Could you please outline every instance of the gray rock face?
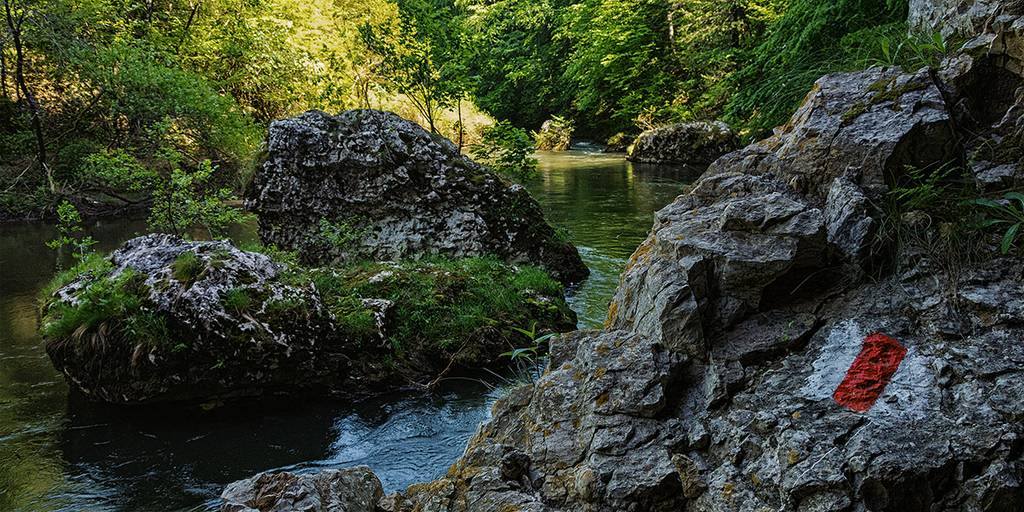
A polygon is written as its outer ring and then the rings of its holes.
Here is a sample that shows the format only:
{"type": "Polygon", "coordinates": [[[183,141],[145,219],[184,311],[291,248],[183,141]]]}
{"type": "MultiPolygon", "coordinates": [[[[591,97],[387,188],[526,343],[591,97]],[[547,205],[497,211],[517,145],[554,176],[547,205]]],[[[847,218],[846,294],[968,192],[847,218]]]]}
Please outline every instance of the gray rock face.
{"type": "Polygon", "coordinates": [[[316,474],[262,473],[249,479],[233,483],[224,490],[221,497],[224,501],[221,509],[225,512],[375,512],[383,493],[381,482],[368,467],[361,466],[342,470],[327,470],[316,474]]]}
{"type": "MultiPolygon", "coordinates": [[[[131,240],[110,256],[114,268],[108,275],[85,275],[58,291],[54,301],[77,304],[87,287],[99,280],[112,280],[129,271],[139,278],[133,285],[141,300],[141,311],[164,323],[166,339],[120,339],[118,325],[110,324],[82,337],[48,340],[47,351],[54,363],[78,389],[90,397],[112,403],[137,403],[249,396],[284,390],[294,391],[324,386],[327,379],[344,379],[346,359],[332,334],[335,326],[314,289],[288,285],[279,279],[282,268],[264,255],[241,251],[226,242],[189,242],[170,235],[148,235],[131,240]],[[193,255],[193,265],[186,270],[176,266],[183,255],[193,255]],[[246,298],[244,307],[227,305],[229,295],[246,298]]],[[[116,316],[106,322],[120,321],[116,316]]]]}
{"type": "Polygon", "coordinates": [[[1019,3],[996,0],[910,0],[908,22],[910,29],[922,33],[940,32],[944,37],[957,36],[972,37],[980,33],[989,32],[991,23],[999,16],[1015,16],[1024,14],[1024,6],[1019,3]]]}
{"type": "Polygon", "coordinates": [[[713,122],[697,122],[674,124],[645,131],[639,135],[632,145],[627,148],[627,160],[644,163],[707,165],[722,155],[739,147],[739,139],[729,126],[721,121],[713,122]]]}
{"type": "Polygon", "coordinates": [[[785,126],[777,129],[775,135],[722,157],[710,166],[708,173],[737,172],[773,175],[794,189],[820,201],[825,198],[834,180],[841,176],[857,175],[856,183],[873,198],[888,190],[888,180],[903,173],[905,165],[923,168],[950,160],[957,150],[957,141],[943,97],[926,70],[912,75],[893,69],[872,68],[864,71],[826,75],[817,81],[805,100],[785,126]]]}
{"type": "Polygon", "coordinates": [[[610,327],[640,332],[672,348],[694,356],[704,353],[703,335],[706,330],[728,325],[760,309],[765,302],[779,303],[798,290],[807,271],[819,267],[825,258],[826,236],[823,214],[773,178],[730,173],[713,175],[699,180],[692,191],[657,213],[654,227],[648,238],[633,255],[624,272],[610,309],[610,327]]]}
{"type": "Polygon", "coordinates": [[[564,282],[581,281],[588,273],[574,246],[558,238],[553,228],[547,224],[538,205],[522,186],[510,184],[460,154],[453,143],[391,113],[369,110],[352,110],[333,117],[313,110],[294,118],[273,122],[270,128],[266,158],[256,173],[245,204],[259,215],[260,236],[265,243],[298,250],[306,262],[359,259],[388,260],[416,258],[433,254],[458,257],[493,254],[513,263],[539,264],[564,282]]]}
{"type": "Polygon", "coordinates": [[[470,442],[465,455],[453,467],[446,478],[431,483],[411,487],[407,493],[391,500],[392,511],[412,510],[426,503],[424,510],[473,510],[498,512],[508,510],[677,510],[684,504],[671,447],[683,441],[682,422],[664,417],[672,405],[669,390],[679,376],[684,359],[645,337],[622,331],[570,334],[554,342],[549,370],[535,385],[516,389],[494,406],[494,417],[470,442]]]}

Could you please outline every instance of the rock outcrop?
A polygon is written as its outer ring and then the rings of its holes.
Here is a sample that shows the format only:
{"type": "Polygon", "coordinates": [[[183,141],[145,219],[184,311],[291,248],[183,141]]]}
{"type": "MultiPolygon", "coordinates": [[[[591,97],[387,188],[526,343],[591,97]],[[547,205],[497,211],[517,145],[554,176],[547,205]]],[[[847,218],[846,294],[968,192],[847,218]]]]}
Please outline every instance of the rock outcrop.
{"type": "Polygon", "coordinates": [[[329,381],[344,380],[348,360],[335,336],[335,326],[314,288],[293,286],[280,279],[283,268],[265,255],[241,251],[226,242],[189,242],[170,235],[149,235],[130,240],[111,255],[109,268],[99,272],[86,272],[58,290],[44,311],[43,333],[48,335],[47,352],[56,366],[78,390],[91,398],[112,403],[134,404],[156,401],[189,400],[250,396],[287,390],[292,393],[325,387],[329,381]],[[74,331],[60,336],[49,329],[62,322],[73,322],[74,331]]]}
{"type": "Polygon", "coordinates": [[[887,218],[876,202],[915,179],[935,177],[940,186],[946,170],[972,164],[986,143],[1019,152],[1021,69],[1007,48],[1018,19],[1008,19],[996,2],[957,3],[990,11],[976,42],[929,74],[877,68],[822,77],[792,119],[772,137],[719,159],[687,192],[657,214],[650,236],[633,254],[613,302],[606,331],[566,334],[553,343],[548,370],[534,384],[509,392],[445,477],[381,499],[377,508],[390,512],[435,511],[555,511],[852,512],[1014,511],[1024,509],[1024,333],[1024,257],[999,255],[992,237],[979,236],[970,251],[949,241],[950,225],[933,226],[921,210],[887,218]],[[880,269],[869,264],[873,251],[890,251],[897,263],[880,269]],[[876,233],[894,227],[912,233],[894,247],[874,247],[897,242],[876,233]],[[983,97],[981,83],[992,85],[983,97]]]}
{"type": "Polygon", "coordinates": [[[643,163],[688,165],[707,165],[722,155],[739,148],[739,139],[730,127],[722,122],[695,122],[675,124],[643,131],[627,149],[627,160],[643,163]]]}
{"type": "Polygon", "coordinates": [[[277,512],[299,511],[362,512],[375,512],[377,504],[383,495],[381,482],[367,466],[339,470],[329,470],[314,474],[295,474],[291,473],[261,474],[249,479],[233,483],[224,492],[222,497],[225,501],[224,510],[232,512],[254,512],[271,510],[277,512]]]}
{"type": "Polygon", "coordinates": [[[712,164],[708,173],[731,172],[772,175],[793,189],[818,200],[824,200],[836,179],[850,179],[877,199],[908,166],[922,169],[953,160],[958,150],[958,141],[944,97],[926,69],[909,75],[896,68],[876,68],[863,71],[826,75],[817,81],[803,103],[785,126],[776,129],[776,134],[723,157],[712,164]]]}
{"type": "Polygon", "coordinates": [[[391,113],[371,110],[351,110],[334,117],[316,110],[270,124],[266,156],[256,173],[245,204],[259,216],[259,232],[264,243],[298,251],[305,262],[411,259],[434,254],[453,257],[493,254],[512,263],[529,263],[542,266],[564,283],[581,281],[589,273],[573,246],[560,238],[545,220],[537,203],[522,186],[510,184],[459,153],[455,144],[391,113]]]}

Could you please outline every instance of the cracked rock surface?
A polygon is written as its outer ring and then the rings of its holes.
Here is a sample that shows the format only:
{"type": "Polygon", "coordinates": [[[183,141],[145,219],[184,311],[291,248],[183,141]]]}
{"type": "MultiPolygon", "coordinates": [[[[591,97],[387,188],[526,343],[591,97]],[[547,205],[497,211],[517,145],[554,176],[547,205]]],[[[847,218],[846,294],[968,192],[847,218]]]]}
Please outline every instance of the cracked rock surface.
{"type": "Polygon", "coordinates": [[[452,142],[390,112],[351,109],[335,117],[315,110],[270,124],[266,154],[247,193],[247,207],[257,213],[262,242],[297,251],[306,262],[410,259],[431,255],[461,257],[494,254],[511,263],[528,263],[542,266],[564,283],[579,282],[589,274],[575,247],[560,238],[545,220],[538,204],[521,185],[513,185],[464,156],[452,142]]]}

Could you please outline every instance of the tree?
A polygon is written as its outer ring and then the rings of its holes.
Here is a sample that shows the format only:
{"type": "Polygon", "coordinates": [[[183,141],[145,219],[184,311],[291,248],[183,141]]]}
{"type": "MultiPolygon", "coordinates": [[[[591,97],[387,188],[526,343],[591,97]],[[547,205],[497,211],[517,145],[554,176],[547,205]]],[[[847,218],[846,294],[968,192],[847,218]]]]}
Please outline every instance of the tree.
{"type": "Polygon", "coordinates": [[[31,123],[36,143],[36,155],[37,163],[44,169],[50,192],[56,193],[57,189],[51,169],[48,164],[46,142],[43,131],[42,113],[37,99],[27,82],[25,74],[25,60],[24,33],[25,23],[33,12],[33,5],[27,0],[3,0],[4,6],[4,12],[8,35],[15,52],[15,84],[28,107],[31,117],[31,123]]]}
{"type": "Polygon", "coordinates": [[[451,22],[454,17],[454,9],[451,3],[441,0],[401,0],[399,4],[399,19],[398,24],[374,26],[368,23],[361,26],[360,31],[366,49],[378,56],[376,72],[385,90],[407,96],[427,124],[432,133],[437,133],[436,123],[439,110],[456,104],[465,93],[465,73],[461,66],[461,38],[456,24],[451,22]]]}

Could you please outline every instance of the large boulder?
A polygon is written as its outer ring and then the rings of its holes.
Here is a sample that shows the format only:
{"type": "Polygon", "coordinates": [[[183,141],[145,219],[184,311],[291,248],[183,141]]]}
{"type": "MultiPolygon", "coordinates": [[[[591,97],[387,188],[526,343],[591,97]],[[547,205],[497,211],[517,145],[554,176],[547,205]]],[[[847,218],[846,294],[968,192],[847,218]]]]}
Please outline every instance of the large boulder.
{"type": "Polygon", "coordinates": [[[333,117],[317,110],[270,124],[266,156],[258,168],[248,192],[247,207],[258,214],[261,240],[282,248],[298,250],[304,261],[321,263],[338,260],[398,260],[433,255],[459,257],[492,254],[513,263],[530,263],[542,266],[565,283],[583,280],[588,272],[574,247],[559,237],[546,221],[537,203],[522,186],[511,184],[460,154],[455,144],[391,113],[371,110],[352,110],[333,117]]]}
{"type": "Polygon", "coordinates": [[[367,466],[339,470],[327,470],[316,474],[272,473],[262,473],[249,479],[233,483],[225,489],[221,496],[224,501],[223,510],[229,512],[376,512],[378,502],[383,495],[382,483],[367,466]]]}
{"type": "Polygon", "coordinates": [[[42,329],[50,357],[72,386],[92,399],[118,404],[211,400],[272,394],[337,395],[352,398],[407,387],[428,387],[450,371],[485,368],[507,362],[502,353],[530,342],[512,328],[532,326],[540,334],[574,329],[577,319],[563,299],[564,287],[536,267],[512,267],[490,257],[448,261],[362,263],[345,267],[309,269],[272,261],[267,255],[237,249],[228,242],[192,242],[168,235],[149,235],[128,241],[107,259],[96,256],[55,283],[53,293],[44,297],[42,329]]]}
{"type": "Polygon", "coordinates": [[[149,235],[130,240],[111,255],[58,289],[45,305],[42,331],[47,341],[46,349],[54,364],[76,388],[91,398],[113,403],[134,404],[158,401],[210,399],[318,389],[346,376],[347,359],[344,344],[334,336],[336,327],[313,287],[292,285],[281,279],[283,267],[262,254],[241,251],[226,242],[191,242],[169,235],[149,235]]]}
{"type": "Polygon", "coordinates": [[[635,162],[661,164],[702,165],[709,164],[720,156],[739,147],[739,139],[730,127],[721,121],[709,122],[704,121],[674,124],[643,131],[627,149],[627,159],[635,162]]]}

